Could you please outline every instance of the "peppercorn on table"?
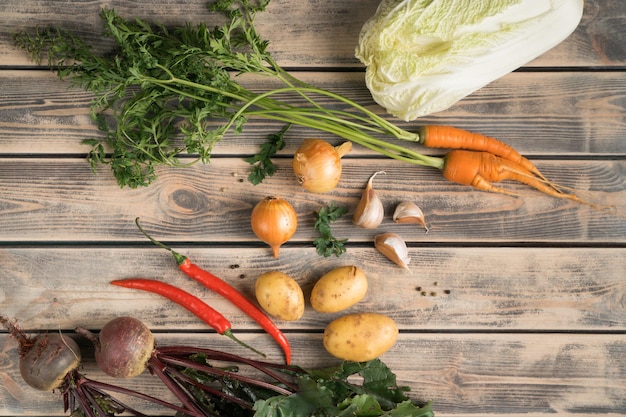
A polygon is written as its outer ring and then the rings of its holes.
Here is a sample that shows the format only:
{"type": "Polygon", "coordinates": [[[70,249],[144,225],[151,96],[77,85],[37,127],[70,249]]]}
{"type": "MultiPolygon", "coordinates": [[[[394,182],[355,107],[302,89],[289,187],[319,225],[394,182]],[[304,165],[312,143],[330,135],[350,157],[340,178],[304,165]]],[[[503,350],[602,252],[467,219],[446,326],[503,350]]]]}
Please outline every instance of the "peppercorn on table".
{"type": "MultiPolygon", "coordinates": [[[[364,69],[354,55],[361,26],[376,10],[378,0],[306,1],[273,0],[254,20],[275,61],[305,82],[345,96],[410,132],[426,124],[449,125],[499,138],[533,161],[548,178],[596,204],[615,207],[610,212],[567,200],[553,198],[511,181],[498,184],[516,195],[481,192],[446,181],[438,170],[392,160],[356,144],[342,159],[343,173],[336,189],[317,195],[297,184],[291,160],[302,139],[316,137],[337,145],[344,141],[327,133],[293,125],[285,134],[285,147],[273,158],[277,172],[257,186],[247,181],[251,166],[244,159],[258,153],[268,136],[281,130],[281,122],[250,118],[240,134],[229,133],[213,148],[210,162],[175,168],[158,166],[156,180],[147,187],[119,187],[108,166],[91,168],[85,157],[90,148],[83,141],[103,138],[89,114],[92,95],[37,64],[13,43],[12,32],[57,25],[85,38],[98,53],[109,50],[113,44],[102,34],[101,7],[113,7],[120,15],[173,25],[215,21],[204,0],[108,1],[104,2],[3,0],[0,11],[0,315],[15,320],[24,332],[61,332],[76,339],[83,350],[82,374],[175,401],[170,393],[150,373],[119,382],[97,370],[91,348],[73,332],[77,326],[96,331],[116,316],[134,316],[150,326],[158,346],[181,344],[215,348],[248,357],[255,354],[219,334],[182,307],[154,294],[110,285],[113,280],[132,278],[159,279],[196,295],[231,321],[233,334],[277,363],[285,360],[280,346],[251,318],[227,300],[186,277],[171,253],[151,243],[135,226],[136,217],[150,235],[232,285],[255,304],[255,279],[264,272],[280,271],[296,279],[308,303],[299,321],[274,320],[291,344],[292,363],[306,367],[330,366],[339,362],[323,349],[323,331],[329,322],[348,313],[377,312],[392,318],[400,329],[398,342],[380,357],[397,376],[398,384],[411,387],[408,395],[417,402],[431,401],[436,416],[515,416],[626,415],[626,30],[626,1],[586,0],[581,24],[563,43],[516,71],[492,82],[446,110],[407,123],[393,118],[374,102],[364,83],[364,69]],[[313,285],[326,271],[351,264],[365,271],[369,286],[364,299],[341,313],[319,313],[308,302],[313,285]],[[298,222],[296,233],[282,246],[278,257],[254,235],[250,223],[251,209],[266,196],[282,197],[294,206],[298,222]],[[330,224],[333,236],[348,240],[342,256],[319,256],[314,245],[316,213],[332,204],[348,212],[330,224]],[[369,177],[381,171],[372,184],[386,211],[381,225],[373,230],[353,226],[352,217],[369,177]],[[394,264],[374,248],[374,237],[386,232],[399,234],[407,243],[410,260],[408,271],[394,264]],[[423,211],[428,230],[418,224],[395,224],[391,214],[401,201],[412,201],[423,211]]],[[[17,342],[0,330],[0,416],[65,416],[60,392],[40,392],[26,385],[19,374],[17,342]]],[[[270,78],[245,79],[251,89],[261,91],[278,86],[270,78]]],[[[150,416],[175,413],[139,401],[136,406],[150,416]]],[[[446,153],[408,144],[412,149],[437,157],[446,153]]],[[[342,108],[329,98],[321,101],[330,108],[342,108]]],[[[195,159],[182,155],[182,163],[195,159]]]]}

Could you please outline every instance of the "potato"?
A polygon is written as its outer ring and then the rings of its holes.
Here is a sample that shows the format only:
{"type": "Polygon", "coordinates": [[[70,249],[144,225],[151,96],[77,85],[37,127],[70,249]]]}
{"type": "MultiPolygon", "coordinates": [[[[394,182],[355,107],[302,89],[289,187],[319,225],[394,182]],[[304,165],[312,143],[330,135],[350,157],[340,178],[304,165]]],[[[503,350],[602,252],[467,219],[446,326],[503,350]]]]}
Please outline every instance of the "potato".
{"type": "Polygon", "coordinates": [[[324,332],[323,341],[324,346],[329,353],[339,359],[360,362],[372,360],[378,357],[390,349],[397,340],[399,331],[395,322],[385,315],[374,313],[347,314],[329,323],[324,332]]]}
{"type": "Polygon", "coordinates": [[[366,294],[368,287],[368,282],[364,271],[355,266],[343,266],[334,269],[322,276],[315,284],[311,294],[310,301],[313,308],[318,312],[331,313],[337,312],[348,308],[360,301],[366,294]]]}
{"type": "Polygon", "coordinates": [[[286,274],[279,271],[271,271],[263,274],[258,277],[255,283],[255,296],[260,306],[269,314],[281,320],[290,321],[298,320],[304,314],[305,305],[303,291],[297,282],[292,278],[286,274]]]}

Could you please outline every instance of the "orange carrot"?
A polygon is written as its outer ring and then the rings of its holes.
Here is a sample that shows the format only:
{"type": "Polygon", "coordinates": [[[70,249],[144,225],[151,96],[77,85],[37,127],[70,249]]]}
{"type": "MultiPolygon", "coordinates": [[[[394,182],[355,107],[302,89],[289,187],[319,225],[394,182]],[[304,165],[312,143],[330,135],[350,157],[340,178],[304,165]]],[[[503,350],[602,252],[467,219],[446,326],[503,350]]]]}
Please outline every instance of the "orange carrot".
{"type": "Polygon", "coordinates": [[[480,152],[461,150],[455,150],[448,153],[444,158],[443,176],[448,180],[473,187],[480,190],[512,195],[516,194],[495,186],[491,183],[506,180],[514,180],[530,186],[543,193],[553,197],[567,199],[591,206],[596,206],[572,194],[567,194],[562,192],[555,186],[543,179],[538,177],[522,165],[487,152],[480,152]]]}
{"type": "Polygon", "coordinates": [[[510,146],[501,141],[491,137],[457,128],[449,126],[444,126],[428,125],[420,128],[419,135],[419,143],[426,147],[437,148],[461,149],[487,152],[518,164],[526,170],[536,175],[542,179],[547,180],[535,165],[510,146]]]}

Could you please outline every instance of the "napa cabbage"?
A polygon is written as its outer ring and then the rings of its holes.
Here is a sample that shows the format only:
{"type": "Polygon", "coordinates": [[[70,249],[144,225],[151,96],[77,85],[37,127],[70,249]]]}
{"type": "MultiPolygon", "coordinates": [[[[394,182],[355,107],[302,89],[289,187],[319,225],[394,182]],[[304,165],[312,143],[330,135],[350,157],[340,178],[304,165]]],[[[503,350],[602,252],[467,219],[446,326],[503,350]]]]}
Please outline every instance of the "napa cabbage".
{"type": "Polygon", "coordinates": [[[366,67],[366,84],[376,102],[393,115],[407,121],[446,109],[476,90],[529,62],[567,38],[579,24],[583,10],[583,0],[382,0],[375,14],[363,25],[355,55],[366,67]]]}

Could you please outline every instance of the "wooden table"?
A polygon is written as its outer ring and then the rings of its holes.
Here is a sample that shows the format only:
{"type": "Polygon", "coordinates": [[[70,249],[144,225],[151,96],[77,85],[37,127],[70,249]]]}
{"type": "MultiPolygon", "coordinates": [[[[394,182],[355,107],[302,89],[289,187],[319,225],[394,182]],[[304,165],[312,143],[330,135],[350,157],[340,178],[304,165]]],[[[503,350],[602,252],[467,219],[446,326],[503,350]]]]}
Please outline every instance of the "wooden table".
{"type": "MultiPolygon", "coordinates": [[[[366,298],[349,312],[379,311],[394,318],[402,331],[398,343],[382,357],[416,399],[433,400],[437,416],[626,415],[626,165],[626,1],[587,0],[582,24],[566,41],[523,68],[478,91],[447,110],[401,126],[411,130],[425,123],[449,124],[500,138],[533,160],[548,177],[600,203],[618,205],[622,216],[607,214],[569,201],[552,199],[518,185],[506,183],[519,197],[483,193],[446,182],[436,170],[416,167],[375,155],[357,146],[344,161],[344,176],[335,191],[322,195],[306,192],[297,184],[291,170],[291,156],[303,138],[314,136],[338,143],[338,138],[296,127],[287,135],[287,146],[276,159],[279,172],[260,186],[246,181],[249,166],[242,158],[255,153],[267,134],[281,129],[279,124],[253,121],[240,136],[229,136],[215,147],[211,164],[182,169],[159,169],[159,179],[148,188],[120,189],[106,167],[91,173],[81,140],[101,135],[88,116],[90,95],[63,82],[14,47],[8,34],[16,30],[56,24],[75,30],[102,51],[110,45],[100,37],[99,7],[112,5],[120,14],[176,23],[206,19],[205,0],[110,1],[106,2],[3,0],[0,11],[0,313],[16,319],[26,331],[51,330],[71,333],[77,324],[95,330],[117,315],[132,315],[148,323],[160,344],[189,343],[248,354],[177,306],[158,297],[109,285],[111,279],[139,276],[165,280],[197,294],[230,318],[239,337],[268,353],[271,360],[282,361],[281,350],[254,323],[227,302],[185,278],[168,253],[149,244],[132,222],[139,216],[150,232],[252,297],[255,277],[274,268],[294,276],[308,295],[318,276],[338,265],[355,264],[366,270],[371,287],[366,298]],[[266,195],[279,195],[289,200],[298,211],[299,229],[277,259],[253,235],[248,222],[252,207],[266,195]],[[318,257],[313,246],[315,210],[332,202],[350,208],[350,213],[332,225],[335,236],[349,239],[348,252],[339,258],[318,257]],[[360,230],[351,225],[350,217],[369,175],[384,169],[374,182],[388,214],[377,230],[360,230]],[[411,273],[394,266],[373,248],[373,236],[384,231],[400,233],[410,245],[411,273]],[[413,200],[423,209],[431,232],[415,226],[394,224],[389,216],[401,200],[413,200]]],[[[259,31],[270,41],[275,60],[311,83],[343,94],[382,114],[363,84],[363,68],[353,56],[360,26],[374,13],[378,0],[309,1],[273,0],[267,11],[257,17],[259,31]]],[[[16,343],[0,332],[0,416],[64,415],[58,394],[33,391],[20,380],[16,343]]],[[[309,308],[298,322],[278,322],[294,347],[294,362],[306,367],[336,363],[321,347],[324,325],[340,314],[324,315],[309,308]]],[[[126,383],[133,388],[157,390],[155,379],[147,374],[126,383]]],[[[90,376],[111,381],[97,372],[88,354],[83,370],[90,376]]]]}

